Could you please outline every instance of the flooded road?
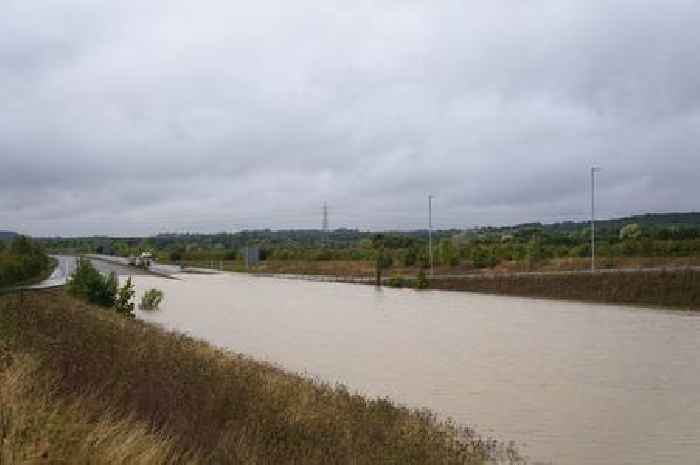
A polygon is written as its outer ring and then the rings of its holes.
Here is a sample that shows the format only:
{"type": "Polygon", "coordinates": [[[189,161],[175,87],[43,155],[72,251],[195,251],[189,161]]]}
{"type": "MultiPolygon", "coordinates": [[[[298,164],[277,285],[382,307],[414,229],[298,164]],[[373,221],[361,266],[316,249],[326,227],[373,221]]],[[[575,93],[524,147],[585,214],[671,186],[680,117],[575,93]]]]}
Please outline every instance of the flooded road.
{"type": "Polygon", "coordinates": [[[500,440],[513,440],[535,461],[569,465],[698,464],[700,449],[700,315],[649,309],[493,296],[466,293],[374,288],[370,286],[298,281],[240,275],[226,274],[212,276],[180,275],[178,281],[140,275],[134,278],[139,294],[146,288],[157,287],[166,293],[161,312],[138,315],[233,350],[329,381],[341,381],[352,389],[374,396],[386,396],[410,406],[425,407],[500,440]]]}

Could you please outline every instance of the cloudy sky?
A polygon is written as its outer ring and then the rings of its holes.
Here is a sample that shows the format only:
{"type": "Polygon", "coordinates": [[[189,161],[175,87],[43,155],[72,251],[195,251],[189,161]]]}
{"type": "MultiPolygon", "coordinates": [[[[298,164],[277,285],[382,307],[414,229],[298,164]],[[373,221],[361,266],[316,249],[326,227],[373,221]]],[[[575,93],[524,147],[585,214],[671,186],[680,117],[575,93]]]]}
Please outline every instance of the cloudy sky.
{"type": "Polygon", "coordinates": [[[696,0],[582,0],[402,1],[258,0],[254,2],[155,0],[3,0],[0,23],[0,227],[38,235],[149,234],[167,231],[229,231],[247,228],[318,228],[321,223],[321,205],[328,201],[331,225],[372,229],[425,227],[428,194],[434,194],[435,225],[449,227],[587,218],[589,206],[589,167],[594,163],[604,167],[598,179],[600,214],[607,217],[652,211],[700,210],[700,3],[696,0]]]}

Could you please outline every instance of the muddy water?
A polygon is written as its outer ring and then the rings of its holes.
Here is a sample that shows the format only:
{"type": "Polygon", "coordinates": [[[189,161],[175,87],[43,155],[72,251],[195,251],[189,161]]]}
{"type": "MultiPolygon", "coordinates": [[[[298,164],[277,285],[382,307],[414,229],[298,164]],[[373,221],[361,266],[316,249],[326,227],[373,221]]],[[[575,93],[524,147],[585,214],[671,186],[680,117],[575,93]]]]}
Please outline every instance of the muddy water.
{"type": "Polygon", "coordinates": [[[378,289],[369,286],[298,281],[230,275],[184,276],[178,281],[145,276],[134,277],[139,293],[150,286],[162,289],[166,293],[161,312],[140,316],[246,354],[330,381],[338,381],[369,395],[388,396],[407,405],[429,408],[499,439],[514,440],[532,460],[567,465],[699,464],[700,454],[700,315],[658,310],[433,291],[378,289]]]}

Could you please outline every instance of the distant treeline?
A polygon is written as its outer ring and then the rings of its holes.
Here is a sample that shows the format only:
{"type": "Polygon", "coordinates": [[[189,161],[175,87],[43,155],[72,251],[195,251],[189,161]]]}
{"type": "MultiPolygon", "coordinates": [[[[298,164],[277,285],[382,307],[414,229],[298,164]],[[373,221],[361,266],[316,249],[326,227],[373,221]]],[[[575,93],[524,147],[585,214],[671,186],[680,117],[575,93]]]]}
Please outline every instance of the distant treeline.
{"type": "MultiPolygon", "coordinates": [[[[163,234],[146,238],[116,238],[102,237],[45,239],[44,243],[51,249],[78,252],[93,252],[127,256],[146,250],[155,252],[160,260],[174,261],[238,260],[241,247],[254,245],[259,247],[261,260],[291,260],[314,261],[334,260],[353,261],[371,261],[376,259],[375,233],[350,229],[339,229],[327,232],[316,230],[289,230],[277,231],[265,230],[212,234],[163,234]]],[[[433,252],[436,264],[447,267],[466,266],[477,268],[490,268],[505,262],[516,263],[529,267],[554,259],[589,257],[591,253],[590,238],[590,225],[586,223],[566,222],[546,225],[534,223],[505,227],[488,227],[465,230],[441,230],[433,232],[433,252]]],[[[614,261],[616,257],[700,257],[700,213],[674,213],[670,214],[651,214],[597,222],[597,252],[602,264],[614,261]]],[[[429,264],[428,235],[426,230],[383,232],[383,251],[390,261],[389,266],[424,267],[429,264]]]]}
{"type": "Polygon", "coordinates": [[[0,241],[0,287],[4,287],[13,285],[30,280],[39,276],[49,268],[50,260],[42,246],[34,242],[26,236],[17,236],[12,242],[0,241]]]}

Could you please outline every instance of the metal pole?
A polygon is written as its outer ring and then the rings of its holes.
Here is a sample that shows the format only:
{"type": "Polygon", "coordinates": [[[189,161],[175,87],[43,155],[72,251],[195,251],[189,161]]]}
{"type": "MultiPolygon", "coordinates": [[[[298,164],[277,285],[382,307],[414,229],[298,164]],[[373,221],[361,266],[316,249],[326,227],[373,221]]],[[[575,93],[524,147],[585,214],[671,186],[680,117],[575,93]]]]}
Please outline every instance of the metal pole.
{"type": "Polygon", "coordinates": [[[431,277],[433,276],[434,272],[433,258],[432,237],[432,202],[433,196],[429,194],[428,198],[429,202],[429,251],[430,273],[431,277]]]}
{"type": "Polygon", "coordinates": [[[595,272],[595,173],[601,169],[594,166],[591,169],[591,272],[595,272]]]}

